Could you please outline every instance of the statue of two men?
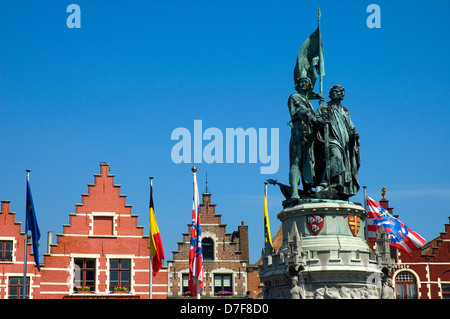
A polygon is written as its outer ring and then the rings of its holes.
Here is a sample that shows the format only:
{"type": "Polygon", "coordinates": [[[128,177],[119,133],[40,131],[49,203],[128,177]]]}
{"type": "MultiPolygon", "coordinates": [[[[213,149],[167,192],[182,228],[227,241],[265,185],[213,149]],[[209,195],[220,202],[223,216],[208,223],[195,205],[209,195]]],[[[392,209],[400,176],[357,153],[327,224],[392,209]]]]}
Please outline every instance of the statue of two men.
{"type": "Polygon", "coordinates": [[[341,103],[345,94],[344,88],[338,84],[332,87],[329,94],[331,100],[325,103],[320,95],[312,92],[311,80],[307,77],[298,77],[295,82],[296,92],[289,97],[288,103],[291,119],[291,137],[289,147],[290,161],[289,180],[291,188],[291,201],[300,199],[298,187],[301,179],[302,183],[304,196],[309,197],[346,200],[357,193],[359,189],[358,178],[358,170],[360,165],[359,146],[359,136],[351,119],[348,111],[341,103]],[[319,106],[316,114],[313,109],[309,99],[320,99],[319,106]]]}

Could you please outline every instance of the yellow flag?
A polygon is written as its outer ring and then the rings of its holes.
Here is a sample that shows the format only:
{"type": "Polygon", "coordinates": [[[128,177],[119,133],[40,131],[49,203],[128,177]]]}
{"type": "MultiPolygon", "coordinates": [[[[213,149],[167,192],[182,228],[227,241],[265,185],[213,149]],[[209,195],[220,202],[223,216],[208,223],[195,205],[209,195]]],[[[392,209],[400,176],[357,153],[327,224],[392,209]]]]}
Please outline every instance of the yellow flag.
{"type": "Polygon", "coordinates": [[[264,225],[265,239],[265,243],[269,243],[272,248],[273,246],[271,236],[269,218],[267,206],[266,191],[265,189],[264,198],[264,225]]]}

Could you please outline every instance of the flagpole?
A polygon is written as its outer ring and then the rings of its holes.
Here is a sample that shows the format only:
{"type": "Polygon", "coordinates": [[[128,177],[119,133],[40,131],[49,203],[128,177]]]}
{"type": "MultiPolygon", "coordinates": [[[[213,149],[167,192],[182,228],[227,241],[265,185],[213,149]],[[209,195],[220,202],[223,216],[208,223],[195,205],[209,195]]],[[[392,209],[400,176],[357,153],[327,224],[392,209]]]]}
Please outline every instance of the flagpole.
{"type": "MultiPolygon", "coordinates": [[[[367,186],[363,186],[364,196],[364,208],[367,214],[367,195],[366,190],[367,186]]],[[[367,215],[365,222],[365,232],[366,242],[369,246],[368,232],[367,221],[368,216],[367,215]]],[[[369,247],[372,249],[370,246],[369,247]]]]}
{"type": "MultiPolygon", "coordinates": [[[[319,39],[319,45],[321,42],[321,38],[320,23],[321,13],[320,8],[319,6],[317,13],[318,21],[319,39]]],[[[319,92],[320,96],[323,96],[323,76],[321,71],[319,74],[319,80],[320,88],[319,92]]],[[[321,65],[323,62],[324,61],[320,61],[321,65]]],[[[319,55],[320,57],[320,54],[319,55]]]]}
{"type": "MultiPolygon", "coordinates": [[[[194,165],[191,170],[193,172],[194,190],[193,188],[194,200],[197,198],[198,198],[198,187],[196,183],[196,173],[197,169],[194,165]]],[[[196,299],[201,299],[200,294],[201,294],[201,290],[199,289],[198,282],[198,277],[196,280],[196,299]]],[[[195,207],[195,209],[198,209],[198,207],[195,207]]],[[[197,278],[197,275],[196,276],[197,278]]]]}
{"type": "MultiPolygon", "coordinates": [[[[24,267],[23,284],[22,299],[26,299],[26,285],[27,279],[26,281],[27,267],[27,239],[28,235],[27,224],[27,216],[25,216],[25,227],[24,246],[24,267]]],[[[27,185],[29,182],[29,176],[30,170],[26,170],[27,174],[27,185]]],[[[26,209],[25,211],[27,211],[27,206],[26,209]]],[[[28,193],[28,188],[27,191],[28,193]]]]}
{"type": "MultiPolygon", "coordinates": [[[[151,273],[153,272],[152,261],[153,257],[150,252],[149,267],[149,299],[152,299],[152,278],[153,274],[151,273]]],[[[150,192],[152,195],[153,177],[149,177],[150,183],[150,192]]],[[[151,236],[151,229],[150,230],[149,240],[149,244],[152,239],[151,236]]],[[[150,208],[149,210],[149,215],[150,213],[150,208]]],[[[150,215],[149,218],[150,220],[150,215]]],[[[151,228],[151,224],[150,227],[151,228]]]]}
{"type": "Polygon", "coordinates": [[[200,300],[201,289],[199,288],[200,282],[198,281],[199,273],[202,274],[202,281],[203,279],[203,264],[200,265],[198,264],[199,260],[203,263],[202,259],[201,254],[198,250],[199,246],[199,243],[201,243],[200,218],[198,188],[196,174],[197,169],[194,164],[191,170],[193,174],[193,208],[192,215],[191,238],[191,244],[189,258],[189,288],[192,292],[195,284],[195,298],[200,300]],[[193,240],[194,235],[196,239],[195,247],[192,246],[193,240]]]}

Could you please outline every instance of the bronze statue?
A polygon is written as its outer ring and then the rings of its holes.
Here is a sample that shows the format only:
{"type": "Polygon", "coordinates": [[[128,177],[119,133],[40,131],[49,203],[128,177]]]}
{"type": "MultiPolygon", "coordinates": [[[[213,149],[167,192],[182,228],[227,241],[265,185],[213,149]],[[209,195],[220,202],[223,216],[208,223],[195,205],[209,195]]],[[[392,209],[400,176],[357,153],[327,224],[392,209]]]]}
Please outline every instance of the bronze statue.
{"type": "MultiPolygon", "coordinates": [[[[291,199],[299,199],[298,188],[301,178],[304,192],[312,192],[314,177],[314,155],[313,151],[314,135],[314,126],[319,125],[321,119],[316,118],[312,105],[308,98],[311,94],[312,87],[311,80],[307,77],[300,77],[296,79],[295,88],[298,93],[292,93],[288,100],[288,106],[291,118],[290,127],[291,125],[291,135],[289,147],[289,157],[290,163],[289,176],[289,180],[291,188],[291,199]]],[[[317,95],[313,95],[313,98],[317,98],[317,95]]]]}
{"type": "Polygon", "coordinates": [[[331,89],[329,95],[331,100],[327,103],[321,102],[316,115],[322,119],[325,126],[323,139],[325,145],[323,148],[324,151],[316,156],[322,165],[317,165],[316,175],[321,177],[320,183],[316,188],[316,193],[317,197],[322,198],[341,199],[346,200],[357,193],[359,189],[358,176],[358,170],[360,166],[359,139],[359,135],[351,119],[348,109],[341,104],[345,94],[344,88],[340,85],[334,85],[331,89]]]}
{"type": "Polygon", "coordinates": [[[331,100],[327,103],[323,102],[322,92],[324,71],[324,52],[322,44],[320,29],[320,9],[318,15],[319,26],[303,44],[298,54],[294,72],[295,88],[297,92],[289,96],[288,105],[291,120],[288,124],[292,127],[289,148],[289,173],[290,195],[286,194],[286,185],[277,183],[287,199],[282,205],[288,206],[297,204],[301,198],[312,198],[338,200],[347,200],[358,192],[359,188],[358,177],[358,170],[360,166],[359,143],[359,136],[351,119],[348,111],[341,103],[345,94],[344,88],[338,84],[332,87],[329,94],[331,100]],[[310,100],[319,99],[319,107],[315,115],[310,100]],[[320,80],[320,89],[319,94],[313,92],[314,84],[318,76],[320,80]],[[301,179],[303,190],[298,189],[301,179]]]}

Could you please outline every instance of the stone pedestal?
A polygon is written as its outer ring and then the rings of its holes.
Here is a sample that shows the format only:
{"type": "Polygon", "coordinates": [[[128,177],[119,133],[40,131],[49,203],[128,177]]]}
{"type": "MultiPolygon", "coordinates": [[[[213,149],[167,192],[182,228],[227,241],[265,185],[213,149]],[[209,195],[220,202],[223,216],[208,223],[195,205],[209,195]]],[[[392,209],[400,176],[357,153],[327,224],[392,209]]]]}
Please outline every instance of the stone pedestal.
{"type": "Polygon", "coordinates": [[[280,249],[276,253],[265,249],[262,258],[263,263],[260,268],[260,278],[264,285],[264,298],[285,299],[339,299],[350,298],[355,299],[380,298],[381,281],[382,273],[375,254],[366,243],[364,233],[364,224],[367,214],[360,204],[344,201],[318,200],[305,200],[304,202],[281,211],[278,216],[282,223],[283,243],[280,249]]]}

